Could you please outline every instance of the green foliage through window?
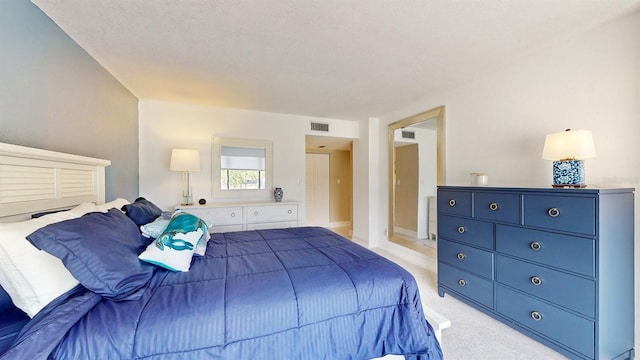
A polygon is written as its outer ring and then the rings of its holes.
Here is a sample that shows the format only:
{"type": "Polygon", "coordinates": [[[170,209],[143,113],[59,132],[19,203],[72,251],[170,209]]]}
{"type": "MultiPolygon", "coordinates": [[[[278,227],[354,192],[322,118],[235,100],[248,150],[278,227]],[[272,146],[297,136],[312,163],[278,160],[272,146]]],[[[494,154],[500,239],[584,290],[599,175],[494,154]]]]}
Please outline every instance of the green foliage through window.
{"type": "Polygon", "coordinates": [[[221,189],[224,190],[247,189],[265,189],[266,178],[264,170],[255,170],[221,169],[221,189]]]}

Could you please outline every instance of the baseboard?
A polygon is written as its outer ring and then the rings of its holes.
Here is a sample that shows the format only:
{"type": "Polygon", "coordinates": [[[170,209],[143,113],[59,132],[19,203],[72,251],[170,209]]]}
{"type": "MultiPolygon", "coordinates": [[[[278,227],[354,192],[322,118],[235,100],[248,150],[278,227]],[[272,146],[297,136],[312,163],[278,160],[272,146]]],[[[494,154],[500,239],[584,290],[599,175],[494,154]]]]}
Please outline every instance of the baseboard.
{"type": "Polygon", "coordinates": [[[352,236],[351,240],[361,246],[366,247],[364,248],[369,248],[369,245],[366,240],[363,239],[358,237],[352,236]]]}
{"type": "Polygon", "coordinates": [[[394,233],[407,236],[408,237],[416,239],[418,238],[418,235],[416,231],[411,230],[404,228],[398,227],[394,227],[394,233]]]}

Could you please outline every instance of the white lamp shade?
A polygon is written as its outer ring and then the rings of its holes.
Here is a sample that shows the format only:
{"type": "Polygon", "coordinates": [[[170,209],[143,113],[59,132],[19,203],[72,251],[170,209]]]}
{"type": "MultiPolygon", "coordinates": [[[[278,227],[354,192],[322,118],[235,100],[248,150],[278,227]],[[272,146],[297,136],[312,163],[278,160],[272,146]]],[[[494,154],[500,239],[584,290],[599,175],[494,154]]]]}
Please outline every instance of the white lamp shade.
{"type": "Polygon", "coordinates": [[[199,151],[195,149],[173,149],[172,152],[170,165],[170,169],[174,171],[201,171],[200,160],[199,151]]]}
{"type": "Polygon", "coordinates": [[[579,160],[596,157],[592,133],[586,130],[566,130],[568,131],[559,132],[546,135],[542,156],[543,159],[556,161],[570,159],[579,160]]]}

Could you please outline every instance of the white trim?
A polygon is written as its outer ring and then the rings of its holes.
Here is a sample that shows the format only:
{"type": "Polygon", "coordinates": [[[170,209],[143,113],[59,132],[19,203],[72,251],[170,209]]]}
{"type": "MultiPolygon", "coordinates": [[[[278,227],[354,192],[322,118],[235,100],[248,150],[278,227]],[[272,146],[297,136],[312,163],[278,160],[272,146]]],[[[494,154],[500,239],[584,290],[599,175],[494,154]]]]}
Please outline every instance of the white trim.
{"type": "Polygon", "coordinates": [[[82,156],[39,149],[4,143],[0,143],[0,155],[9,156],[9,157],[31,159],[50,160],[75,164],[96,165],[101,165],[105,167],[110,165],[112,161],[82,156]]]}
{"type": "Polygon", "coordinates": [[[233,199],[240,200],[247,200],[268,199],[272,198],[275,186],[273,172],[273,141],[267,140],[225,138],[214,136],[212,146],[212,188],[211,190],[213,199],[222,199],[229,200],[233,199]],[[221,153],[223,145],[224,146],[255,148],[264,149],[266,157],[265,162],[265,180],[266,184],[264,189],[247,189],[221,190],[221,153]]]}
{"type": "Polygon", "coordinates": [[[404,228],[396,226],[395,225],[393,230],[395,234],[398,234],[406,236],[414,239],[418,239],[418,233],[415,231],[414,231],[404,228]]]}
{"type": "Polygon", "coordinates": [[[74,206],[83,202],[105,203],[105,169],[111,162],[106,160],[27,147],[4,143],[0,143],[0,217],[3,221],[20,219],[26,217],[30,213],[74,206]]]}

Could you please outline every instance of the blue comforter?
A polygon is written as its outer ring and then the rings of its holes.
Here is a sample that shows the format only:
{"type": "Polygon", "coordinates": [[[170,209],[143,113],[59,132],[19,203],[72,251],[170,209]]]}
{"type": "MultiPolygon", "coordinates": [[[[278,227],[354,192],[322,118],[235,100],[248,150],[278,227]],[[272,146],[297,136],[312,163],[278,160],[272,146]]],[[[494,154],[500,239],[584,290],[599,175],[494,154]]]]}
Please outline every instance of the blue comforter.
{"type": "Polygon", "coordinates": [[[213,234],[204,257],[194,257],[190,272],[176,273],[161,269],[156,270],[140,300],[114,301],[80,288],[68,296],[47,307],[30,322],[13,346],[1,359],[302,359],[367,359],[388,354],[404,354],[413,359],[442,359],[442,352],[431,327],[425,320],[416,283],[408,272],[384,258],[325,229],[311,227],[213,234]]]}

